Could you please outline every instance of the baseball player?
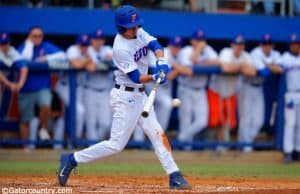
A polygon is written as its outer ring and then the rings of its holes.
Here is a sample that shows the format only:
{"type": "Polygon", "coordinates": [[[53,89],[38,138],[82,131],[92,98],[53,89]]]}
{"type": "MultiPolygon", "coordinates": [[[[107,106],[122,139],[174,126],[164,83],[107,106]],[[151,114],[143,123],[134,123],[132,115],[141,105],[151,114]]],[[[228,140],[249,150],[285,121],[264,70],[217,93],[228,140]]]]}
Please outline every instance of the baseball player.
{"type": "Polygon", "coordinates": [[[105,41],[102,30],[98,28],[91,36],[91,45],[88,49],[88,53],[93,61],[94,66],[92,72],[87,74],[86,80],[84,84],[84,101],[86,112],[87,140],[103,140],[108,132],[110,127],[111,115],[111,111],[109,103],[109,92],[112,87],[113,79],[113,75],[109,70],[109,66],[106,66],[107,70],[100,72],[93,72],[96,70],[96,66],[98,63],[98,67],[104,61],[112,61],[112,47],[104,45],[105,41]]]}
{"type": "MultiPolygon", "coordinates": [[[[88,69],[93,72],[93,63],[88,53],[88,47],[90,43],[90,40],[87,34],[78,35],[76,44],[70,46],[67,50],[67,58],[69,59],[71,66],[75,69],[88,69]]],[[[86,72],[78,72],[77,75],[76,99],[76,137],[81,139],[84,125],[85,115],[85,108],[83,102],[83,87],[85,80],[86,72]]],[[[55,90],[59,96],[66,106],[68,106],[70,98],[69,93],[69,76],[64,73],[60,78],[55,88],[55,90]]]]}
{"type": "Polygon", "coordinates": [[[115,38],[113,46],[113,59],[116,66],[115,76],[116,86],[111,90],[110,97],[110,101],[113,112],[113,118],[111,130],[111,135],[109,141],[103,141],[88,148],[71,154],[63,154],[61,157],[58,178],[60,185],[65,185],[72,170],[80,163],[84,163],[94,161],[117,153],[123,150],[133,131],[137,125],[143,129],[153,144],[156,154],[166,172],[170,178],[169,186],[173,189],[188,189],[190,187],[181,174],[171,154],[171,148],[165,134],[158,122],[153,107],[147,118],[141,117],[141,112],[147,97],[144,91],[143,83],[151,82],[156,80],[160,77],[166,80],[162,75],[169,72],[168,66],[164,60],[163,49],[155,38],[147,33],[142,27],[143,22],[135,7],[126,5],[117,9],[115,13],[115,22],[118,33],[115,38]],[[152,50],[155,54],[157,58],[157,67],[160,72],[153,75],[147,74],[149,61],[147,60],[148,50],[152,50]]]}
{"type": "MultiPolygon", "coordinates": [[[[50,107],[52,96],[50,89],[51,79],[50,72],[36,72],[32,71],[34,72],[29,72],[26,81],[24,85],[20,91],[19,98],[19,107],[21,114],[21,122],[20,127],[23,140],[24,139],[28,139],[28,133],[29,123],[34,117],[35,104],[39,106],[39,114],[40,126],[39,135],[41,140],[51,139],[47,129],[47,125],[50,117],[50,107]]],[[[39,27],[36,26],[31,28],[27,38],[25,42],[18,49],[22,56],[28,61],[33,62],[34,65],[43,65],[43,63],[50,63],[66,59],[65,53],[60,49],[54,45],[50,43],[43,40],[43,30],[39,27]]]]}
{"type": "MultiPolygon", "coordinates": [[[[267,65],[276,63],[280,57],[280,53],[273,49],[273,43],[270,34],[265,34],[260,42],[259,46],[255,48],[251,51],[251,55],[253,63],[251,63],[256,70],[256,76],[252,77],[243,76],[242,86],[239,92],[239,119],[239,141],[246,143],[252,143],[257,135],[259,131],[262,127],[264,122],[265,108],[263,89],[263,85],[264,77],[268,76],[270,72],[267,65]]],[[[247,153],[252,151],[252,147],[250,146],[243,147],[243,152],[247,153]]]]}
{"type": "MultiPolygon", "coordinates": [[[[178,96],[182,102],[179,110],[180,132],[179,130],[178,140],[184,142],[192,142],[195,135],[202,130],[207,126],[208,118],[208,104],[206,91],[206,87],[208,80],[208,75],[196,75],[191,76],[186,76],[182,75],[178,77],[178,96]]],[[[191,45],[184,47],[180,53],[178,59],[179,63],[187,67],[192,67],[195,65],[206,65],[217,64],[218,56],[215,50],[210,46],[206,42],[204,34],[202,30],[198,30],[193,33],[190,41],[191,45]]]]}
{"type": "Polygon", "coordinates": [[[279,73],[286,72],[286,78],[287,90],[285,94],[284,125],[283,149],[284,155],[284,163],[290,163],[299,159],[300,153],[300,39],[296,34],[292,34],[289,40],[289,51],[285,52],[279,60],[277,64],[280,65],[272,64],[269,65],[272,71],[279,73]]]}
{"type": "Polygon", "coordinates": [[[17,50],[12,46],[10,44],[10,37],[8,33],[4,32],[0,33],[0,62],[9,67],[15,67],[20,70],[20,74],[19,79],[17,83],[10,82],[10,81],[6,79],[5,75],[0,72],[0,82],[2,82],[3,83],[13,91],[19,91],[23,86],[25,82],[28,73],[28,69],[26,66],[26,62],[21,56],[17,50]]]}
{"type": "MultiPolygon", "coordinates": [[[[237,122],[236,117],[236,95],[237,89],[238,75],[234,74],[245,72],[246,75],[250,75],[255,70],[250,68],[251,60],[250,56],[245,50],[245,41],[243,35],[238,35],[232,40],[230,48],[223,48],[220,53],[219,59],[222,70],[225,73],[229,73],[229,75],[215,75],[211,77],[209,88],[210,88],[211,93],[216,99],[215,103],[210,102],[211,106],[211,113],[215,117],[215,121],[214,121],[216,125],[221,125],[221,128],[217,130],[216,137],[217,141],[229,141],[230,137],[229,133],[231,128],[235,127],[237,122]]],[[[222,146],[217,146],[216,151],[218,153],[222,153],[227,150],[222,146]]]]}

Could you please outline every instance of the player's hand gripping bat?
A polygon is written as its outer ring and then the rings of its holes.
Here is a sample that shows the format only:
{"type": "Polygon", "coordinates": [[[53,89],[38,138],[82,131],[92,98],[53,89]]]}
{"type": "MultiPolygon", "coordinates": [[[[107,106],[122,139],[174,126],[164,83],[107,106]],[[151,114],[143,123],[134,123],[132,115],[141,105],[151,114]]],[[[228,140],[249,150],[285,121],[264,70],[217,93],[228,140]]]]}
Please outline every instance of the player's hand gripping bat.
{"type": "Polygon", "coordinates": [[[157,79],[155,84],[152,89],[144,105],[143,111],[142,111],[141,115],[146,118],[146,116],[147,118],[152,107],[156,96],[156,92],[160,84],[163,80],[165,76],[165,75],[161,70],[159,78],[157,79]]]}

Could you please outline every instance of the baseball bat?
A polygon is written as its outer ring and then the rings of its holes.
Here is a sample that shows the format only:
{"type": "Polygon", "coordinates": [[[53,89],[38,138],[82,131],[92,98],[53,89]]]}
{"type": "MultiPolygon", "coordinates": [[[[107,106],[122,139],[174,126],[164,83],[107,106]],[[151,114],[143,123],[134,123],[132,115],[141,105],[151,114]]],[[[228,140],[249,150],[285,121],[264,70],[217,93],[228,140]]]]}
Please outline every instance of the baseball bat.
{"type": "Polygon", "coordinates": [[[158,88],[160,83],[163,79],[164,75],[165,76],[163,72],[160,72],[160,75],[152,89],[144,105],[143,111],[142,111],[141,115],[145,118],[149,116],[149,113],[152,107],[156,96],[156,92],[158,88]]]}

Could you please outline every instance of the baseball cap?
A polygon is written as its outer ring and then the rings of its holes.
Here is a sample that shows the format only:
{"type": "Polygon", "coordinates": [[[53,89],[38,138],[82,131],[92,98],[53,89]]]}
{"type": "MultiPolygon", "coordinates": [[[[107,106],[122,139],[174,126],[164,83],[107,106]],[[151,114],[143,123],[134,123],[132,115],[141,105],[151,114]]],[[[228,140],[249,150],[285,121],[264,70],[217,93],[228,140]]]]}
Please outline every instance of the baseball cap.
{"type": "Polygon", "coordinates": [[[205,40],[205,35],[203,30],[199,30],[195,31],[192,35],[191,39],[196,40],[205,40]]]}
{"type": "Polygon", "coordinates": [[[260,43],[265,45],[272,44],[273,44],[273,41],[270,34],[266,33],[268,34],[264,34],[260,42],[260,43]]]}
{"type": "Polygon", "coordinates": [[[91,38],[98,39],[103,39],[104,38],[103,34],[103,30],[101,29],[97,29],[96,31],[91,34],[91,38]]]}
{"type": "Polygon", "coordinates": [[[179,46],[179,47],[183,45],[183,39],[181,37],[177,36],[176,37],[170,38],[168,44],[168,45],[173,46],[179,46]]]}
{"type": "Polygon", "coordinates": [[[241,35],[237,35],[232,41],[233,44],[245,44],[245,40],[243,36],[241,35]]]}
{"type": "Polygon", "coordinates": [[[289,44],[298,43],[300,43],[300,40],[298,36],[296,35],[298,34],[291,34],[289,40],[289,44]]]}
{"type": "Polygon", "coordinates": [[[3,31],[0,35],[0,44],[8,44],[10,41],[10,35],[8,33],[4,32],[3,31]]]}
{"type": "Polygon", "coordinates": [[[82,46],[87,46],[91,43],[90,42],[89,38],[87,34],[82,34],[83,35],[79,35],[77,38],[77,39],[76,43],[82,46]]]}

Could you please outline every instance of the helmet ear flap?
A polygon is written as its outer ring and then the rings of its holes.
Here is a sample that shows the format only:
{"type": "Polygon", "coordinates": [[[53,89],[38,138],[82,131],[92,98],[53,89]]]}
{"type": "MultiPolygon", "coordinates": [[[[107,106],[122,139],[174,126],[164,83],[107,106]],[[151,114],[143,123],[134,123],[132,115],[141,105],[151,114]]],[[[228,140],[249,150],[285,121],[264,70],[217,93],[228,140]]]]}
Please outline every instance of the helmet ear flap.
{"type": "Polygon", "coordinates": [[[118,32],[122,34],[122,32],[123,34],[126,30],[127,29],[119,25],[116,26],[118,32]]]}

